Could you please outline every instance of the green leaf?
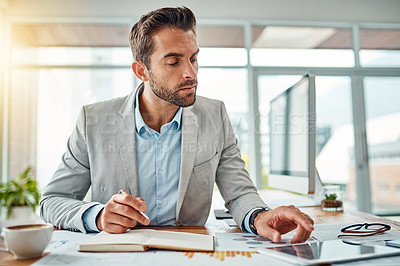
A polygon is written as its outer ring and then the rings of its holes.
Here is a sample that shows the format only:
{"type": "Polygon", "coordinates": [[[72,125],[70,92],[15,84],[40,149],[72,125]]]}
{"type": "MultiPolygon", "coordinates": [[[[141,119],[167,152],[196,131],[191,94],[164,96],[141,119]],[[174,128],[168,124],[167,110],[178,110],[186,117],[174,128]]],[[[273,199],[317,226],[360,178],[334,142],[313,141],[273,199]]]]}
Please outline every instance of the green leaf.
{"type": "Polygon", "coordinates": [[[333,194],[326,194],[325,196],[326,200],[336,200],[337,196],[334,192],[333,194]]]}
{"type": "Polygon", "coordinates": [[[40,194],[36,180],[30,176],[31,167],[29,166],[23,172],[19,174],[17,179],[1,184],[0,185],[0,204],[7,209],[7,215],[8,219],[11,215],[13,205],[14,206],[30,206],[34,210],[38,206],[40,199],[40,194]]]}

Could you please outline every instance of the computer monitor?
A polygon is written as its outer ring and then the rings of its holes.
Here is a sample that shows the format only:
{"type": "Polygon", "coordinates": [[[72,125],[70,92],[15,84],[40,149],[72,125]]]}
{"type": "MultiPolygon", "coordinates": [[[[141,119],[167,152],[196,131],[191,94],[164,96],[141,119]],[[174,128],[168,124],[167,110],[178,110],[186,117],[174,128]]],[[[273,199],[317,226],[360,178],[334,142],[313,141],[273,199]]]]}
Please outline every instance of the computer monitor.
{"type": "Polygon", "coordinates": [[[320,182],[319,177],[316,172],[315,162],[316,156],[316,117],[315,88],[315,76],[310,74],[304,76],[295,84],[276,97],[270,102],[269,125],[270,151],[270,173],[268,177],[268,183],[269,187],[276,188],[303,194],[315,194],[316,183],[320,182]]]}

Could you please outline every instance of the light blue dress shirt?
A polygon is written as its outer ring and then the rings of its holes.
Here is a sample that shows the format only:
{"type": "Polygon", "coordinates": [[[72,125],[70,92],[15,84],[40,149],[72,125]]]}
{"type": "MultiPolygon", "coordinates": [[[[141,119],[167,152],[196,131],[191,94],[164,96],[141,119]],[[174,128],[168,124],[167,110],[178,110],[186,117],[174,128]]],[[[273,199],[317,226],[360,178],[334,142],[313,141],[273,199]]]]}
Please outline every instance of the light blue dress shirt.
{"type": "MultiPolygon", "coordinates": [[[[146,125],[140,112],[138,98],[140,91],[136,94],[135,117],[136,149],[138,176],[138,187],[139,195],[143,198],[147,205],[146,215],[150,218],[150,226],[176,226],[176,209],[180,172],[182,131],[181,127],[182,107],[180,107],[171,121],[161,127],[160,132],[155,131],[146,125]]],[[[82,218],[85,227],[88,232],[100,232],[96,225],[96,218],[99,212],[104,208],[103,203],[92,207],[85,211],[82,218]]],[[[249,225],[249,219],[252,213],[259,208],[254,208],[246,215],[242,225],[242,230],[251,233],[249,225]]]]}
{"type": "Polygon", "coordinates": [[[150,220],[150,226],[176,226],[176,210],[180,172],[181,154],[181,143],[182,135],[181,124],[182,108],[180,107],[171,121],[161,127],[160,132],[155,131],[146,125],[139,110],[138,99],[137,95],[135,111],[136,133],[136,149],[138,173],[138,187],[139,195],[143,198],[147,205],[146,213],[150,220]]]}

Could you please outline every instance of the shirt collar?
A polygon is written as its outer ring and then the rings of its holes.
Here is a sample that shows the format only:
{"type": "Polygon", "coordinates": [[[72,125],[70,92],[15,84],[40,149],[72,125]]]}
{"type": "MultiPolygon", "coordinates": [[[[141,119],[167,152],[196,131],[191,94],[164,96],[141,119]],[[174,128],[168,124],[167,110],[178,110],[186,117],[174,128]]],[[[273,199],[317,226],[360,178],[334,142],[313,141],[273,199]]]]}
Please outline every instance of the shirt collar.
{"type": "MultiPolygon", "coordinates": [[[[144,87],[140,87],[137,91],[135,98],[135,105],[134,109],[135,115],[135,124],[136,130],[139,134],[143,128],[149,132],[150,133],[151,133],[149,129],[150,129],[145,123],[140,112],[139,107],[139,96],[143,91],[144,87]]],[[[180,130],[181,124],[182,111],[183,107],[179,107],[179,108],[172,120],[167,124],[169,124],[174,125],[172,124],[176,124],[176,131],[180,130]]]]}

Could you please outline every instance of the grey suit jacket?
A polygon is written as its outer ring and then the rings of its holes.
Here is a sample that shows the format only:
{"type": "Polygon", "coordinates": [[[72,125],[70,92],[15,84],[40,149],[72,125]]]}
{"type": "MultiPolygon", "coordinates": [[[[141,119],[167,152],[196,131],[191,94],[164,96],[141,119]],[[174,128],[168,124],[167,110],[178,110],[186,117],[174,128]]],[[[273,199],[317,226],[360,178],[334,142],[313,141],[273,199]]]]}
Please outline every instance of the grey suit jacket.
{"type": "MultiPolygon", "coordinates": [[[[139,197],[136,158],[136,150],[134,109],[135,91],[128,96],[107,101],[83,106],[75,127],[68,141],[66,153],[62,156],[62,161],[45,190],[40,203],[40,212],[43,219],[61,228],[86,232],[81,215],[90,207],[100,203],[105,204],[119,189],[123,189],[135,197],[139,197]],[[92,187],[92,202],[82,201],[91,185],[92,187]]],[[[214,185],[216,183],[225,201],[225,205],[231,212],[237,224],[241,224],[248,211],[257,206],[266,206],[259,196],[245,168],[229,118],[222,102],[198,96],[194,105],[183,109],[182,118],[182,146],[181,165],[176,212],[176,225],[204,225],[209,215],[214,185]]]]}

